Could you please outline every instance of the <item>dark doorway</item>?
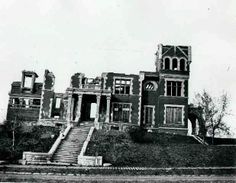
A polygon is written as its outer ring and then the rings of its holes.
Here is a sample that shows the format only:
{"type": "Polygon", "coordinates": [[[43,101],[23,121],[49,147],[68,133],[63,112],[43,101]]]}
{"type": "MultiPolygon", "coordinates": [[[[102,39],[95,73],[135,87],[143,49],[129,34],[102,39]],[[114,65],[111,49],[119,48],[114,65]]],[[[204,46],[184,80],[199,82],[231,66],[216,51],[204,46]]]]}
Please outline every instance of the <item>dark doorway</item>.
{"type": "Polygon", "coordinates": [[[94,121],[94,120],[96,116],[96,111],[97,107],[96,100],[96,95],[83,95],[81,110],[81,121],[94,121]]]}

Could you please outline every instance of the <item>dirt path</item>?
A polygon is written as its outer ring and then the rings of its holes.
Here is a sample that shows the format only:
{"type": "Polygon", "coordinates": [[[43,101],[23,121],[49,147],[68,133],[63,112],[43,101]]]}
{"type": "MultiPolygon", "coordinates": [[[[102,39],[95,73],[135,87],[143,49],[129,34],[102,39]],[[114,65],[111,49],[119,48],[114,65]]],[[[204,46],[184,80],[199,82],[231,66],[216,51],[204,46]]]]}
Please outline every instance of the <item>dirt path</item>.
{"type": "Polygon", "coordinates": [[[70,175],[48,174],[40,174],[36,173],[32,174],[24,174],[8,173],[6,174],[0,174],[0,181],[3,182],[7,181],[10,182],[92,182],[96,183],[103,182],[107,183],[110,182],[122,182],[120,183],[127,182],[179,182],[190,183],[195,182],[199,183],[204,182],[220,182],[231,183],[236,182],[236,176],[125,176],[119,175],[115,176],[93,175],[76,175],[68,174],[70,175]]]}

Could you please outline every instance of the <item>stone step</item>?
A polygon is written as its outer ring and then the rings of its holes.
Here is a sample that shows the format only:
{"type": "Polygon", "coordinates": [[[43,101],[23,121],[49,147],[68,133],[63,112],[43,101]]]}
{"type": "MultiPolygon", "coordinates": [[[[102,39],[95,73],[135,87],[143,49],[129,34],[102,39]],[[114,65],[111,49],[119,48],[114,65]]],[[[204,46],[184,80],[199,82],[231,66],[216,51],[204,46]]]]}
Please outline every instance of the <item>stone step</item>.
{"type": "Polygon", "coordinates": [[[58,156],[53,159],[55,160],[65,160],[70,159],[76,161],[78,157],[79,156],[58,156]]]}
{"type": "Polygon", "coordinates": [[[74,155],[74,154],[76,155],[80,152],[78,151],[74,152],[76,153],[69,153],[65,151],[61,152],[61,151],[57,153],[56,152],[55,156],[64,155],[74,155]]]}
{"type": "Polygon", "coordinates": [[[64,147],[59,147],[58,150],[63,150],[64,149],[68,151],[67,147],[68,148],[75,150],[77,149],[82,145],[84,145],[82,143],[78,145],[81,145],[79,146],[65,145],[62,146],[64,147]]]}
{"type": "Polygon", "coordinates": [[[77,156],[72,156],[74,157],[69,156],[65,156],[61,157],[63,156],[59,156],[53,160],[76,160],[77,158],[77,156]]]}

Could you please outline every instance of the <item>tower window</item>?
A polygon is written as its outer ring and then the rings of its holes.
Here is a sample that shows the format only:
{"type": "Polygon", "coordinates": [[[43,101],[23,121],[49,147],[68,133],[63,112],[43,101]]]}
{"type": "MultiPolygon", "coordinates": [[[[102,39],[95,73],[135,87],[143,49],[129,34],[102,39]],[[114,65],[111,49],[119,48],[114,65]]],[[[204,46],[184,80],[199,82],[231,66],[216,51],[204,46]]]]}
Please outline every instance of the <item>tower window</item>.
{"type": "Polygon", "coordinates": [[[165,69],[169,70],[170,68],[170,59],[169,58],[165,58],[164,62],[165,60],[165,69]]]}
{"type": "Polygon", "coordinates": [[[185,70],[185,59],[181,59],[180,62],[180,70],[183,71],[185,70]]]}
{"type": "Polygon", "coordinates": [[[173,70],[178,70],[178,61],[175,57],[172,61],[173,61],[172,66],[173,66],[173,70]]]}

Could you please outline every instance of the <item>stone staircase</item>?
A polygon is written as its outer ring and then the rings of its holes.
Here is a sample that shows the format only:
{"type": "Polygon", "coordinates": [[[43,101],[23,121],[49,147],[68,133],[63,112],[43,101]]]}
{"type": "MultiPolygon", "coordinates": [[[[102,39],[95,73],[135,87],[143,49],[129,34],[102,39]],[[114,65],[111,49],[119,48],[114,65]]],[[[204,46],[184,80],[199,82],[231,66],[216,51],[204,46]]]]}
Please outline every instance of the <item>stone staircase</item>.
{"type": "Polygon", "coordinates": [[[74,126],[70,131],[66,138],[62,140],[62,141],[52,158],[52,162],[56,163],[77,164],[77,159],[83,146],[83,144],[86,139],[90,129],[93,124],[92,122],[88,123],[89,122],[85,123],[81,123],[81,125],[79,126],[74,126]]]}

